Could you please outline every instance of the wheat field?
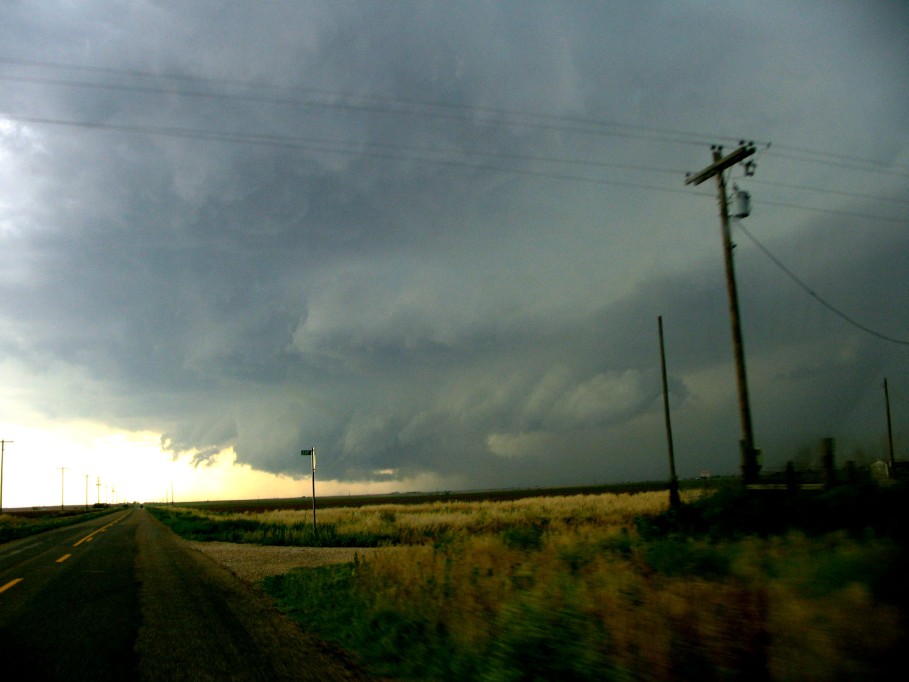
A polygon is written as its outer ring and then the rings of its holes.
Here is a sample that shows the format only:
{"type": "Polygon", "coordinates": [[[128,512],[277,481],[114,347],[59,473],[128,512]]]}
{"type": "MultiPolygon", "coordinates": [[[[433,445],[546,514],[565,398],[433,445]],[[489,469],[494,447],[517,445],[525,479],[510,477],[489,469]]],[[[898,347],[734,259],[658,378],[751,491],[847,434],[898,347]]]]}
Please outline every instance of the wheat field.
{"type": "MultiPolygon", "coordinates": [[[[885,665],[906,638],[906,622],[901,609],[876,594],[880,571],[900,553],[890,539],[834,533],[810,536],[795,530],[776,536],[718,540],[687,536],[643,537],[639,521],[665,513],[669,503],[665,492],[559,496],[508,501],[395,504],[319,510],[319,532],[341,543],[385,547],[351,565],[302,570],[265,581],[284,609],[321,634],[361,654],[383,674],[412,679],[520,679],[510,673],[533,667],[575,679],[734,679],[744,670],[764,671],[766,678],[786,680],[865,676],[885,665]]],[[[221,513],[177,509],[217,528],[233,528],[235,541],[306,545],[314,540],[311,513],[304,511],[221,513]]],[[[691,504],[699,493],[686,493],[683,499],[691,504]]]]}

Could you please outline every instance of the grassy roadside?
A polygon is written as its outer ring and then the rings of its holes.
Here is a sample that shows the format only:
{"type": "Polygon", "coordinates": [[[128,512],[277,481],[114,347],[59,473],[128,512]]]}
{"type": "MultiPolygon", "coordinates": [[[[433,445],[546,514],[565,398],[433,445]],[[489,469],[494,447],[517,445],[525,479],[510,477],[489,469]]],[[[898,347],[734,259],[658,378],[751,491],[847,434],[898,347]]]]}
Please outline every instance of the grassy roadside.
{"type": "Polygon", "coordinates": [[[104,509],[84,512],[59,511],[23,514],[13,513],[0,514],[0,544],[46,531],[106,515],[118,509],[104,509]]]}
{"type": "Polygon", "coordinates": [[[540,538],[544,531],[576,526],[610,528],[632,523],[636,515],[657,513],[667,506],[667,495],[661,492],[535,497],[498,501],[439,501],[420,503],[388,504],[320,510],[318,517],[318,531],[314,531],[310,512],[295,509],[252,512],[221,512],[189,507],[148,506],[149,511],[185,538],[202,541],[210,540],[277,545],[358,547],[430,545],[445,544],[462,535],[504,534],[519,542],[522,535],[528,543],[540,538]]]}
{"type": "MultiPolygon", "coordinates": [[[[632,679],[884,679],[898,662],[907,638],[907,534],[904,524],[909,500],[905,488],[845,487],[821,493],[749,497],[734,489],[692,500],[677,512],[667,510],[665,494],[575,496],[535,501],[365,508],[328,517],[345,539],[363,533],[391,547],[377,556],[352,564],[300,570],[264,581],[281,608],[308,629],[356,654],[376,675],[415,680],[632,679]]],[[[208,518],[201,535],[211,535],[219,517],[225,527],[245,519],[232,533],[254,537],[257,519],[267,526],[286,523],[291,529],[300,517],[250,514],[208,518]]]]}
{"type": "Polygon", "coordinates": [[[323,523],[315,531],[310,520],[296,518],[288,522],[271,520],[263,515],[252,515],[247,512],[236,514],[227,514],[180,507],[147,506],[148,511],[183,538],[195,541],[212,541],[284,546],[333,547],[373,547],[391,544],[396,540],[394,534],[363,530],[340,531],[334,523],[323,523]]]}
{"type": "MultiPolygon", "coordinates": [[[[901,586],[908,566],[905,539],[886,516],[878,517],[867,510],[880,509],[882,500],[836,492],[810,500],[758,502],[732,494],[687,508],[682,514],[642,515],[616,532],[575,531],[541,532],[520,526],[488,536],[464,536],[435,547],[401,547],[365,563],[297,572],[268,579],[264,585],[284,610],[306,627],[356,653],[379,675],[412,680],[632,679],[871,679],[888,675],[906,642],[906,592],[901,586]],[[799,507],[804,515],[784,524],[779,508],[799,507]]],[[[883,508],[899,509],[906,497],[885,495],[883,508]]]]}

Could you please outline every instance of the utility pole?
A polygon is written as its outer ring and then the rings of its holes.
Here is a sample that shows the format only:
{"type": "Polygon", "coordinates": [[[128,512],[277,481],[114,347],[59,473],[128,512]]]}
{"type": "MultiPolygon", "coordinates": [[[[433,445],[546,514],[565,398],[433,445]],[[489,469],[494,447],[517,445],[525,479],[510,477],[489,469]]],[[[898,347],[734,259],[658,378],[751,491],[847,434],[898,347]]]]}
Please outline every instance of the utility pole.
{"type": "Polygon", "coordinates": [[[89,475],[85,473],[85,509],[87,512],[88,508],[88,485],[89,475]]]}
{"type": "Polygon", "coordinates": [[[12,443],[15,441],[7,440],[0,440],[0,511],[1,513],[3,508],[2,503],[2,494],[3,472],[3,462],[5,454],[5,445],[8,443],[12,443]]]}
{"type": "Polygon", "coordinates": [[[727,156],[722,157],[722,147],[714,145],[712,149],[713,163],[697,173],[686,178],[685,184],[697,185],[712,177],[716,178],[717,192],[723,244],[725,270],[736,371],[742,437],[740,442],[741,454],[741,465],[743,480],[746,485],[757,482],[760,468],[759,453],[755,446],[749,399],[745,362],[734,267],[733,246],[731,239],[727,194],[724,171],[754,154],[756,150],[752,143],[746,144],[742,142],[738,148],[727,156]]]}
{"type": "Polygon", "coordinates": [[[58,467],[59,470],[61,470],[61,511],[65,510],[64,509],[64,485],[65,471],[69,468],[63,467],[58,467]]]}
{"type": "Polygon", "coordinates": [[[316,522],[316,507],[315,484],[316,456],[315,448],[314,447],[308,450],[301,450],[301,456],[311,456],[312,472],[312,486],[313,520],[314,534],[318,534],[316,522]]]}
{"type": "Polygon", "coordinates": [[[97,502],[100,506],[100,488],[101,484],[100,483],[100,477],[96,477],[97,498],[97,502]]]}
{"type": "Polygon", "coordinates": [[[667,375],[664,344],[662,317],[658,316],[658,325],[661,363],[662,384],[664,403],[665,422],[666,426],[668,445],[668,450],[670,469],[670,481],[669,485],[670,501],[670,507],[674,509],[680,506],[679,488],[678,479],[676,473],[670,416],[667,375]]]}
{"type": "Polygon", "coordinates": [[[889,393],[887,379],[884,377],[884,388],[887,417],[888,443],[889,443],[889,468],[892,473],[895,461],[893,441],[889,393]]]}

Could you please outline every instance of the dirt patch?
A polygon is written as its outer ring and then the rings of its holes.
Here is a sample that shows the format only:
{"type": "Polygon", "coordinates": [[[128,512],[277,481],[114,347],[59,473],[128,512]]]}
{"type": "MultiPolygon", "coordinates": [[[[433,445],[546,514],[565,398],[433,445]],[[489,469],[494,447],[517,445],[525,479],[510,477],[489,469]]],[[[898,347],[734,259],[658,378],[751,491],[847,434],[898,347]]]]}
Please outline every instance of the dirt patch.
{"type": "Polygon", "coordinates": [[[220,542],[186,542],[189,546],[205,554],[240,578],[248,582],[255,583],[268,576],[286,573],[297,567],[315,567],[332,564],[352,562],[355,557],[366,558],[381,550],[381,548],[336,548],[269,546],[220,542]]]}
{"type": "MultiPolygon", "coordinates": [[[[139,660],[139,676],[122,675],[113,679],[135,679],[154,682],[184,680],[221,682],[227,680],[267,680],[271,682],[363,682],[371,679],[348,654],[323,642],[281,613],[260,589],[195,550],[143,509],[137,517],[135,575],[140,594],[142,622],[135,645],[139,660]]],[[[255,561],[255,553],[241,551],[233,553],[255,561]]]]}

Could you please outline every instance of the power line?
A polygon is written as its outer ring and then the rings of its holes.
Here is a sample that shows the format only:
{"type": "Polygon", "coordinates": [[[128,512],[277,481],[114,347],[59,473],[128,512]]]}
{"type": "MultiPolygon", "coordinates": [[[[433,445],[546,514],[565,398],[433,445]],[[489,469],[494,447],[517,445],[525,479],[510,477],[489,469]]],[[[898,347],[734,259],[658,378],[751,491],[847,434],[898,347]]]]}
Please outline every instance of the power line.
{"type": "MultiPolygon", "coordinates": [[[[568,173],[470,162],[438,156],[455,154],[496,159],[583,166],[593,168],[635,170],[663,174],[682,174],[679,170],[642,165],[519,154],[458,149],[438,149],[387,143],[359,142],[259,133],[224,132],[184,127],[139,125],[73,120],[4,114],[6,120],[29,124],[58,126],[136,134],[311,151],[321,153],[412,161],[500,173],[574,182],[646,189],[688,196],[693,195],[677,188],[568,173]]],[[[762,199],[755,204],[909,225],[909,219],[808,206],[789,202],[780,202],[762,199]]],[[[779,183],[764,182],[764,184],[784,185],[779,183]]]]}
{"type": "Polygon", "coordinates": [[[909,340],[899,339],[879,332],[857,321],[827,301],[819,295],[771,252],[746,229],[741,221],[737,221],[738,227],[771,261],[775,265],[794,282],[827,309],[832,312],[851,325],[877,338],[896,344],[909,346],[909,340]]]}
{"type": "MultiPolygon", "coordinates": [[[[0,57],[0,63],[49,69],[130,77],[251,89],[282,91],[299,95],[312,95],[334,99],[340,98],[393,105],[413,106],[497,115],[517,116],[546,121],[615,127],[657,134],[671,135],[692,138],[688,143],[704,144],[707,138],[703,134],[676,129],[598,120],[589,118],[503,108],[411,99],[393,98],[360,93],[281,85],[273,83],[254,83],[233,79],[222,79],[170,73],[158,73],[140,70],[66,64],[46,61],[26,60],[0,57]]],[[[155,91],[193,96],[232,97],[227,93],[154,89],[144,86],[150,92],[155,91]]],[[[117,89],[141,89],[142,86],[121,86],[98,83],[81,83],[74,81],[60,81],[56,84],[117,89]]],[[[40,82],[49,80],[0,75],[0,78],[40,82]]],[[[275,103],[294,103],[300,100],[274,99],[275,103]]],[[[721,137],[725,142],[739,138],[721,137]]]]}
{"type": "MultiPolygon", "coordinates": [[[[208,90],[176,89],[157,86],[90,82],[27,76],[0,75],[3,80],[73,87],[143,92],[191,97],[246,100],[264,103],[372,110],[363,104],[356,105],[350,102],[370,102],[398,108],[374,110],[386,113],[417,113],[444,117],[443,111],[525,118],[530,121],[512,122],[520,125],[546,127],[567,132],[604,133],[592,127],[624,129],[637,132],[637,137],[648,134],[642,138],[684,144],[706,145],[709,141],[734,142],[740,138],[729,136],[708,136],[697,132],[658,126],[648,126],[577,116],[494,107],[401,98],[393,98],[347,91],[289,86],[268,82],[263,83],[171,73],[159,73],[142,70],[67,64],[49,61],[19,59],[0,57],[0,64],[64,71],[212,86],[259,90],[260,94],[231,93],[208,90]],[[399,107],[419,107],[438,110],[434,113],[407,111],[399,107]],[[292,97],[264,96],[261,91],[288,92],[292,97]],[[300,99],[313,96],[326,98],[329,102],[300,99]],[[556,126],[530,123],[534,120],[562,125],[556,126]]],[[[891,165],[881,160],[776,143],[769,154],[793,160],[836,165],[863,171],[901,175],[909,174],[909,166],[901,164],[891,165]]]]}
{"type": "Polygon", "coordinates": [[[883,161],[850,155],[808,149],[800,147],[787,145],[779,145],[774,145],[774,150],[782,149],[792,151],[790,155],[780,155],[789,158],[793,158],[800,155],[804,157],[818,157],[818,159],[805,159],[820,163],[824,163],[835,162],[839,164],[852,164],[859,168],[865,166],[869,166],[877,168],[890,165],[893,170],[909,173],[909,166],[902,164],[891,165],[883,161]]]}
{"type": "Polygon", "coordinates": [[[810,186],[791,183],[760,180],[753,178],[749,178],[749,182],[754,184],[800,190],[833,195],[877,201],[881,201],[905,204],[909,204],[909,199],[876,195],[870,195],[857,192],[838,190],[826,189],[810,186]]]}
{"type": "Polygon", "coordinates": [[[819,158],[796,154],[789,154],[784,151],[780,152],[775,144],[773,148],[765,153],[769,155],[796,161],[833,166],[870,173],[889,175],[899,177],[909,177],[909,168],[902,166],[887,167],[886,163],[873,160],[861,160],[861,162],[853,162],[842,160],[837,160],[837,155],[829,155],[831,158],[824,158],[824,154],[818,153],[819,158]]]}
{"type": "MultiPolygon", "coordinates": [[[[118,132],[204,140],[293,149],[304,149],[317,152],[425,162],[477,170],[569,181],[647,189],[691,196],[688,192],[675,188],[566,173],[474,163],[463,161],[378,151],[365,151],[359,147],[384,147],[392,149],[408,149],[398,145],[387,145],[375,143],[354,143],[328,140],[310,141],[303,138],[266,134],[217,132],[198,129],[160,126],[131,125],[10,115],[5,115],[6,119],[24,123],[70,127],[118,132]]],[[[566,159],[553,159],[516,155],[502,155],[478,152],[477,155],[507,158],[521,158],[532,160],[566,163],[576,163],[566,159]]],[[[630,168],[631,164],[610,164],[606,162],[590,162],[603,167],[630,168]]],[[[636,170],[648,170],[665,173],[666,169],[635,166],[636,170]]],[[[452,153],[451,151],[421,150],[431,153],[452,153]]]]}
{"type": "Polygon", "coordinates": [[[267,96],[260,94],[232,93],[168,88],[143,85],[83,82],[49,78],[19,77],[0,74],[0,80],[100,90],[175,95],[183,97],[244,101],[255,103],[385,114],[413,116],[475,123],[475,114],[482,114],[490,117],[508,115],[507,125],[556,132],[624,138],[696,146],[706,146],[704,138],[696,138],[693,133],[589,119],[462,105],[414,104],[404,100],[395,100],[342,93],[330,93],[331,97],[324,100],[267,96]],[[351,101],[337,101],[338,96],[344,98],[351,101]],[[425,107],[416,110],[413,106],[425,107]]]}
{"type": "MultiPolygon", "coordinates": [[[[471,114],[513,117],[506,124],[559,131],[684,144],[705,144],[703,136],[688,131],[596,120],[587,118],[500,108],[389,98],[345,92],[225,79],[217,79],[170,73],[156,73],[140,70],[76,65],[0,57],[0,63],[63,72],[92,74],[205,86],[241,88],[247,92],[231,92],[137,84],[102,83],[43,77],[0,75],[0,79],[51,85],[234,100],[308,107],[338,108],[377,113],[413,115],[464,120],[471,114]],[[268,91],[290,93],[279,97],[261,94],[268,91]],[[300,98],[302,96],[327,98],[323,101],[300,98]],[[401,107],[423,107],[419,111],[401,107]],[[381,104],[377,108],[363,102],[381,104]]],[[[472,150],[446,150],[373,142],[354,142],[264,134],[223,132],[174,127],[131,125],[8,115],[8,119],[37,124],[57,125],[285,148],[307,149],[316,152],[418,161],[484,170],[581,182],[629,186],[679,193],[671,188],[531,169],[506,168],[436,157],[440,155],[457,154],[468,157],[569,165],[592,168],[612,168],[678,175],[682,171],[648,166],[548,156],[472,150]],[[401,151],[417,153],[419,157],[401,155],[401,151]],[[382,151],[363,151],[363,147],[382,151]]],[[[834,164],[864,171],[902,176],[901,165],[891,169],[882,168],[883,162],[858,157],[793,147],[774,145],[772,152],[768,147],[764,152],[804,162],[834,164]],[[786,154],[788,148],[797,156],[786,154]]],[[[870,214],[820,208],[791,203],[761,200],[766,205],[904,224],[907,220],[870,214]]],[[[799,185],[754,181],[801,190],[905,204],[909,201],[799,185]]]]}
{"type": "Polygon", "coordinates": [[[770,200],[759,200],[757,203],[770,206],[774,206],[835,215],[867,219],[889,222],[900,224],[909,224],[909,219],[905,218],[898,218],[851,211],[845,211],[837,209],[828,209],[816,207],[812,207],[786,202],[778,202],[770,200]]]}
{"type": "MultiPolygon", "coordinates": [[[[65,64],[46,61],[26,60],[0,57],[0,63],[61,71],[90,73],[212,86],[239,88],[249,90],[285,92],[293,96],[276,97],[259,94],[230,93],[207,90],[175,90],[158,86],[103,83],[0,74],[0,79],[74,87],[130,91],[197,97],[246,100],[266,103],[318,107],[353,109],[383,113],[407,114],[464,119],[466,114],[527,119],[507,121],[512,125],[532,127],[557,131],[617,136],[699,146],[707,146],[708,136],[694,132],[664,127],[650,126],[582,117],[504,108],[421,100],[394,98],[359,93],[280,85],[272,83],[252,83],[240,80],[211,78],[169,73],[157,73],[140,70],[65,64]],[[630,133],[608,132],[604,128],[634,131],[630,133]],[[305,100],[300,97],[323,97],[326,101],[305,100]],[[352,102],[380,104],[382,108],[352,102]],[[401,107],[419,107],[426,110],[418,111],[401,107]]],[[[733,141],[739,138],[721,137],[721,141],[733,141]]]]}
{"type": "MultiPolygon", "coordinates": [[[[60,72],[80,73],[187,84],[206,87],[239,88],[247,92],[236,92],[164,87],[152,85],[90,82],[54,78],[0,74],[0,79],[58,86],[141,92],[203,98],[235,100],[313,108],[327,108],[399,115],[411,115],[450,120],[473,120],[470,116],[483,115],[509,118],[507,125],[562,132],[608,136],[687,145],[706,146],[708,138],[703,134],[677,129],[600,120],[592,118],[433,101],[393,98],[359,93],[265,83],[253,83],[236,79],[221,79],[174,73],[157,73],[143,70],[67,64],[57,62],[0,57],[0,64],[60,72]],[[280,96],[262,94],[269,92],[287,93],[280,96]]],[[[795,161],[838,166],[854,170],[904,177],[909,174],[909,166],[901,165],[890,166],[884,161],[794,146],[776,144],[764,153],[795,161]]],[[[790,186],[794,188],[850,196],[855,194],[817,188],[790,186]]],[[[787,207],[824,211],[791,204],[787,207]]],[[[903,200],[878,197],[883,200],[909,203],[903,200]]],[[[719,137],[721,141],[733,141],[732,137],[719,137]]],[[[657,170],[652,168],[629,168],[633,170],[657,170]]],[[[582,161],[564,161],[584,165],[582,161]]]]}

